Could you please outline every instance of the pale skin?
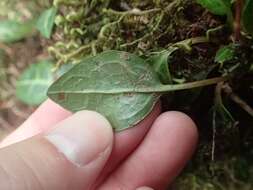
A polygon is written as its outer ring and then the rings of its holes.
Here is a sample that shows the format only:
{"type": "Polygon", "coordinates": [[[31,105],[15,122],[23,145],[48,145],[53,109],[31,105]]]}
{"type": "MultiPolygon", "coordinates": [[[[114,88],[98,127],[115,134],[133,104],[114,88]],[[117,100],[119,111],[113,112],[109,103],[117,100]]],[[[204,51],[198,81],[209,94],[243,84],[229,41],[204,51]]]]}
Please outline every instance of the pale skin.
{"type": "Polygon", "coordinates": [[[29,117],[27,121],[0,143],[0,189],[10,190],[13,189],[52,190],[56,189],[67,190],[71,189],[78,190],[147,190],[151,189],[164,190],[175,178],[181,171],[191,157],[195,150],[198,138],[197,130],[195,124],[189,117],[182,113],[178,112],[168,112],[161,114],[160,105],[157,105],[149,116],[135,127],[118,133],[113,132],[109,123],[104,117],[97,113],[89,111],[83,111],[73,115],[48,99],[29,117]]]}

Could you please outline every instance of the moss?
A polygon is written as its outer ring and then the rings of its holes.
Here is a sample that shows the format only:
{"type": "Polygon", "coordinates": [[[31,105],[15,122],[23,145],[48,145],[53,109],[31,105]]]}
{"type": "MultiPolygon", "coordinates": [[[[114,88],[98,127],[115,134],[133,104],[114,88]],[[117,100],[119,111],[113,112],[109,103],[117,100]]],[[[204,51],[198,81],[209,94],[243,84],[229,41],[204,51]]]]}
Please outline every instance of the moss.
{"type": "Polygon", "coordinates": [[[60,7],[60,13],[56,19],[57,27],[57,31],[55,35],[56,44],[48,49],[52,52],[61,63],[72,61],[77,61],[81,57],[96,53],[110,49],[114,49],[132,52],[142,55],[167,47],[170,43],[185,39],[184,36],[177,35],[181,27],[191,23],[185,17],[184,11],[186,7],[193,3],[190,1],[177,0],[171,1],[124,1],[95,0],[91,1],[84,1],[80,6],[80,1],[74,1],[70,4],[63,1],[58,1],[54,2],[60,7]]]}

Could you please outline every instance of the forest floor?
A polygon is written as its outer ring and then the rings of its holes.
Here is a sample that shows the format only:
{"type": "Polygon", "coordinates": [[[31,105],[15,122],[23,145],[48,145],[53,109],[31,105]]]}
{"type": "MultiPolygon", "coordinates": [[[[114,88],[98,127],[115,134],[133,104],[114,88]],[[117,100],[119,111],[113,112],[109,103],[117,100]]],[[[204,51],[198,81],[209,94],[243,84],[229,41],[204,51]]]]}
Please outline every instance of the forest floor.
{"type": "MultiPolygon", "coordinates": [[[[177,110],[182,111],[188,114],[194,119],[198,126],[200,134],[200,140],[197,152],[192,160],[181,175],[172,186],[172,189],[189,190],[253,190],[253,118],[244,110],[242,105],[235,101],[234,97],[240,98],[250,106],[253,106],[253,80],[252,75],[247,74],[243,75],[239,75],[227,86],[207,87],[200,90],[196,90],[184,91],[176,93],[172,100],[166,96],[162,98],[163,106],[163,110],[177,110]],[[222,95],[224,104],[233,117],[233,121],[229,120],[227,116],[221,115],[215,117],[213,112],[215,101],[218,95],[222,95]]],[[[90,40],[95,40],[102,46],[97,48],[98,52],[107,49],[117,49],[117,43],[126,44],[126,50],[146,57],[150,52],[168,48],[168,44],[172,44],[197,37],[206,35],[206,31],[220,26],[226,23],[224,18],[218,17],[211,14],[192,1],[173,7],[170,0],[168,5],[170,14],[161,17],[160,13],[154,12],[155,15],[140,17],[138,21],[138,27],[135,26],[136,18],[130,17],[123,21],[124,31],[114,30],[122,36],[110,36],[107,42],[97,40],[91,33],[90,40]],[[159,22],[158,29],[152,32],[152,36],[146,37],[134,44],[129,44],[129,41],[139,38],[151,28],[143,28],[148,22],[151,23],[148,27],[152,27],[159,22]],[[112,39],[117,39],[121,42],[113,43],[112,39]],[[161,20],[151,20],[155,16],[161,20]]],[[[47,43],[37,35],[35,35],[20,42],[8,46],[0,43],[0,68],[2,69],[4,78],[1,82],[0,105],[0,138],[9,133],[22,123],[36,108],[27,106],[17,100],[15,93],[15,84],[17,79],[25,68],[39,59],[46,56],[45,47],[47,43]]],[[[202,43],[191,46],[191,51],[186,54],[184,50],[174,53],[172,59],[173,64],[170,67],[174,82],[191,81],[218,75],[220,71],[214,61],[215,55],[219,48],[231,42],[231,34],[226,28],[211,33],[213,41],[211,42],[202,43]]],[[[121,11],[132,6],[142,9],[159,8],[159,5],[149,4],[148,1],[136,1],[126,4],[115,3],[109,6],[112,10],[121,11]]],[[[243,46],[239,46],[238,51],[239,57],[253,62],[252,51],[243,46]]],[[[107,13],[106,14],[109,21],[114,13],[117,16],[119,12],[107,13]]],[[[232,67],[236,63],[230,62],[227,67],[232,67]]],[[[28,17],[27,10],[28,9],[24,8],[24,14],[28,17]]],[[[21,3],[20,7],[27,7],[21,3]]],[[[7,18],[2,15],[0,19],[7,18]]],[[[93,23],[88,23],[94,28],[93,23]]],[[[93,52],[87,51],[87,55],[93,52]]],[[[181,2],[178,0],[173,0],[176,2],[181,2]]],[[[68,39],[73,39],[70,35],[68,39]]],[[[69,50],[64,49],[67,53],[69,50]]]]}

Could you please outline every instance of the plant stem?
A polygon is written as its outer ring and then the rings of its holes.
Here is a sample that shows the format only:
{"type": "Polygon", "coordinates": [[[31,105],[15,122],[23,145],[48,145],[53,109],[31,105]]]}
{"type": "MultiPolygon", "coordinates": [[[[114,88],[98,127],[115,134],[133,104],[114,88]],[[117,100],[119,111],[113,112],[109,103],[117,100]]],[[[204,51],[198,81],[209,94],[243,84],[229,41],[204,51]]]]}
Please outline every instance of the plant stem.
{"type": "Polygon", "coordinates": [[[219,83],[219,82],[226,81],[227,79],[227,77],[218,77],[214,78],[203,80],[192,82],[182,84],[162,85],[157,87],[141,89],[136,89],[135,92],[149,93],[152,92],[166,92],[175,91],[184,90],[201,87],[207,86],[219,83]]]}
{"type": "Polygon", "coordinates": [[[134,15],[139,16],[147,14],[155,13],[161,11],[161,9],[157,8],[154,9],[146,10],[143,11],[138,9],[134,9],[127,11],[118,11],[110,9],[107,9],[103,10],[105,13],[117,15],[134,15]]]}
{"type": "Polygon", "coordinates": [[[252,108],[243,100],[236,94],[233,92],[232,88],[228,85],[224,85],[223,88],[224,92],[236,103],[251,116],[253,117],[253,108],[252,108]]]}
{"type": "Polygon", "coordinates": [[[201,43],[208,43],[209,41],[209,39],[207,37],[203,36],[198,36],[200,37],[195,37],[188,39],[178,42],[177,42],[174,44],[172,45],[174,46],[185,49],[186,51],[191,52],[192,50],[192,45],[195,45],[201,43]]]}
{"type": "Polygon", "coordinates": [[[236,3],[236,10],[234,29],[235,41],[239,41],[240,40],[241,24],[241,17],[243,5],[243,0],[237,0],[236,3]]]}

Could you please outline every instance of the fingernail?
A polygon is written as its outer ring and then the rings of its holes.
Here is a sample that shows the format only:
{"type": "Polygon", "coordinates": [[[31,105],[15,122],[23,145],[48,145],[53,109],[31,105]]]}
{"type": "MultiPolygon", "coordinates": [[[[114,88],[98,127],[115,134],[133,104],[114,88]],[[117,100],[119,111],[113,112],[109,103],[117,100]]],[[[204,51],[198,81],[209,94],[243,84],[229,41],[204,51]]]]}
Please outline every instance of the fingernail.
{"type": "Polygon", "coordinates": [[[153,188],[147,187],[140,187],[135,190],[155,190],[153,188]]]}
{"type": "Polygon", "coordinates": [[[95,112],[89,111],[82,111],[73,115],[57,125],[55,129],[48,133],[45,138],[55,146],[59,152],[63,153],[67,159],[76,165],[81,167],[86,165],[97,159],[99,157],[108,156],[110,153],[112,145],[113,137],[112,129],[108,121],[104,117],[99,114],[95,112]]]}

